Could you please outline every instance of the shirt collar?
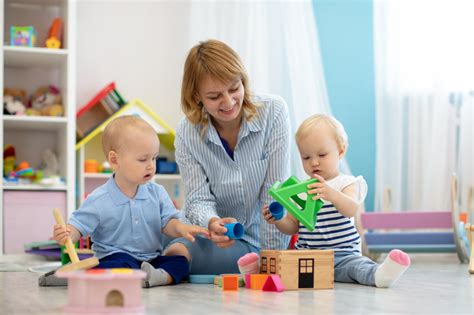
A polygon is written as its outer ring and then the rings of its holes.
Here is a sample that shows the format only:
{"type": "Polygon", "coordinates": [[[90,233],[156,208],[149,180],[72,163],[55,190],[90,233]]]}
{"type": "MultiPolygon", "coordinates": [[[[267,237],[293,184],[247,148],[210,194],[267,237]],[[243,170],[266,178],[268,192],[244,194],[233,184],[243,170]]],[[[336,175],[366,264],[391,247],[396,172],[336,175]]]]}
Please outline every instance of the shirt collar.
{"type": "MultiPolygon", "coordinates": [[[[263,124],[262,120],[261,115],[255,115],[253,119],[249,121],[244,117],[240,128],[239,133],[238,141],[247,136],[251,132],[258,132],[262,130],[262,126],[263,124]]],[[[207,140],[212,142],[218,145],[221,145],[221,141],[218,133],[216,129],[211,120],[208,120],[207,140]]]]}
{"type": "MultiPolygon", "coordinates": [[[[117,185],[114,179],[114,175],[108,179],[108,180],[106,185],[113,202],[117,205],[121,205],[129,202],[131,199],[126,196],[120,189],[117,185]]],[[[148,199],[148,191],[146,188],[146,184],[142,185],[139,185],[138,190],[134,198],[132,199],[148,199]]]]}

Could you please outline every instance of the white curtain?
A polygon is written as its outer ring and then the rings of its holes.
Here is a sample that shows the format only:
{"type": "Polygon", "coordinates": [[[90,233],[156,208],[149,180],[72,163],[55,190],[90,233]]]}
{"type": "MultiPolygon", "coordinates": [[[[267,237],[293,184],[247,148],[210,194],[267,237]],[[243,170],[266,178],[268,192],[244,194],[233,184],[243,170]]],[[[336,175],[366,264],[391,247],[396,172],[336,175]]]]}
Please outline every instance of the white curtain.
{"type": "Polygon", "coordinates": [[[457,171],[460,179],[460,193],[464,194],[474,185],[473,160],[473,131],[474,117],[473,113],[474,67],[474,43],[472,39],[474,3],[462,1],[384,1],[374,2],[374,33],[376,80],[376,209],[382,209],[384,189],[390,188],[392,195],[392,207],[393,211],[414,210],[450,210],[450,175],[457,171]]]}
{"type": "MultiPolygon", "coordinates": [[[[223,41],[233,48],[239,54],[248,70],[251,88],[254,93],[268,93],[280,95],[287,101],[291,117],[292,135],[302,120],[315,113],[331,113],[325,83],[314,14],[311,1],[191,1],[189,47],[194,45],[201,41],[213,38],[223,41]]],[[[293,146],[291,155],[292,165],[292,173],[301,179],[307,178],[302,169],[300,159],[293,141],[293,146]]]]}

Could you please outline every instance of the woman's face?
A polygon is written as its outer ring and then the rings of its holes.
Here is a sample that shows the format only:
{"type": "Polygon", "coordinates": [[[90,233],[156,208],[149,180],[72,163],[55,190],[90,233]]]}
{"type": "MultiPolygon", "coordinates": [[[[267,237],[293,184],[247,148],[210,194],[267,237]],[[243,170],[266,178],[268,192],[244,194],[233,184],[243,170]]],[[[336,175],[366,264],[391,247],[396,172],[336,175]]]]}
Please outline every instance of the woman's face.
{"type": "Polygon", "coordinates": [[[218,124],[224,125],[239,119],[242,107],[244,96],[244,88],[240,77],[234,80],[226,83],[223,83],[208,76],[206,76],[201,83],[198,92],[198,101],[202,102],[205,109],[213,118],[218,124]]]}

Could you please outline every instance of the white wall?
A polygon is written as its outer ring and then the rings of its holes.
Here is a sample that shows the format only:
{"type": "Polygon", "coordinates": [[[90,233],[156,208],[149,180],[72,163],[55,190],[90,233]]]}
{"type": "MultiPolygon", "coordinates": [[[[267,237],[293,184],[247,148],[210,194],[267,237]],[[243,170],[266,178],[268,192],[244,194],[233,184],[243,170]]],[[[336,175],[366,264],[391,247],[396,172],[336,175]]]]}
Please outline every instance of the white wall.
{"type": "Polygon", "coordinates": [[[115,80],[117,88],[127,100],[140,98],[168,123],[174,129],[183,115],[180,108],[180,91],[182,72],[186,55],[191,47],[188,42],[189,16],[189,3],[185,1],[159,1],[79,0],[77,6],[77,106],[82,108],[103,86],[115,80]]]}

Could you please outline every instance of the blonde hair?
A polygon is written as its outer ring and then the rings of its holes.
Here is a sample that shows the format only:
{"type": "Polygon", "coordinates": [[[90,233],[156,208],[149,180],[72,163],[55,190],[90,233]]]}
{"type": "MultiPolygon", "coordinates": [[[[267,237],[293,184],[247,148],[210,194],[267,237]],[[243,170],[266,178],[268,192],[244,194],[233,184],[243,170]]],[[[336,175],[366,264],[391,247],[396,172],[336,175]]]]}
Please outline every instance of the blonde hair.
{"type": "Polygon", "coordinates": [[[128,135],[131,129],[137,129],[141,131],[148,132],[153,132],[155,135],[156,133],[155,129],[147,122],[141,118],[137,116],[131,115],[124,115],[114,119],[108,124],[103,132],[102,137],[102,147],[104,154],[107,158],[110,151],[117,151],[121,150],[128,135]]]}
{"type": "Polygon", "coordinates": [[[343,126],[337,119],[332,116],[321,114],[315,114],[304,120],[299,127],[295,135],[295,140],[298,142],[314,128],[320,124],[324,124],[329,127],[334,131],[335,139],[339,149],[347,148],[348,144],[348,137],[346,132],[343,126]]]}
{"type": "Polygon", "coordinates": [[[248,75],[237,53],[224,43],[217,40],[207,40],[194,46],[189,52],[185,63],[181,91],[181,104],[183,112],[189,121],[193,124],[198,124],[204,127],[208,124],[208,115],[203,110],[202,103],[196,101],[196,96],[203,79],[208,76],[221,82],[226,83],[237,78],[241,80],[244,90],[243,109],[246,117],[249,121],[256,113],[256,105],[252,103],[249,88],[248,75]]]}

